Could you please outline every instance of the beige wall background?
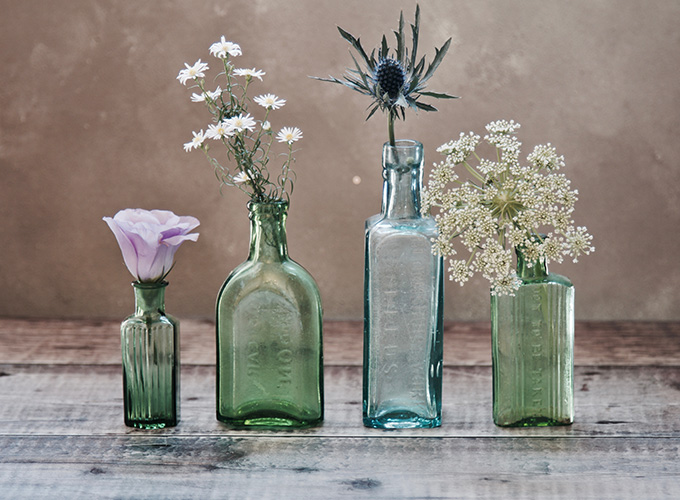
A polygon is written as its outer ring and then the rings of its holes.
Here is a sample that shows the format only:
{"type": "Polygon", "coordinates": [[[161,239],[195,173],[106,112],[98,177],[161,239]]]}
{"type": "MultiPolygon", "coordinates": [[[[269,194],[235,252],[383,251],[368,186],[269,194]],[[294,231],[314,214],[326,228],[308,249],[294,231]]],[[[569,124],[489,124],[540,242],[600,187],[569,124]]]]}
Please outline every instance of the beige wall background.
{"type": "MultiPolygon", "coordinates": [[[[200,240],[180,248],[167,293],[168,311],[179,317],[212,317],[215,297],[223,280],[248,254],[248,226],[245,196],[226,189],[222,197],[210,168],[200,152],[185,153],[181,145],[210,121],[206,110],[189,100],[190,93],[174,79],[185,62],[214,61],[207,48],[223,34],[242,46],[241,67],[266,70],[265,82],[252,85],[255,93],[273,92],[289,101],[273,118],[274,127],[294,124],[304,131],[296,166],[298,177],[288,223],[290,255],[314,275],[320,287],[327,319],[362,317],[363,220],[379,210],[381,193],[380,147],[386,139],[386,121],[378,115],[365,123],[367,99],[341,87],[307,79],[307,75],[339,76],[351,60],[336,24],[359,36],[367,46],[377,45],[383,32],[394,29],[401,8],[411,20],[416,2],[403,0],[327,0],[117,1],[0,1],[0,316],[122,318],[133,310],[131,282],[114,239],[101,217],[127,207],[162,208],[200,218],[200,240]]],[[[552,266],[552,270],[569,276],[577,287],[577,318],[680,320],[680,187],[680,82],[680,2],[674,0],[476,1],[423,0],[421,52],[431,55],[450,36],[453,45],[429,88],[462,96],[460,101],[439,101],[440,112],[413,114],[397,125],[397,137],[423,141],[428,166],[439,157],[434,148],[466,130],[481,131],[488,121],[503,118],[519,121],[526,155],[538,143],[552,142],[567,159],[567,173],[581,194],[574,218],[594,234],[597,252],[578,263],[552,266]]],[[[488,288],[482,278],[463,287],[447,283],[446,317],[453,320],[488,319],[488,288]]]]}

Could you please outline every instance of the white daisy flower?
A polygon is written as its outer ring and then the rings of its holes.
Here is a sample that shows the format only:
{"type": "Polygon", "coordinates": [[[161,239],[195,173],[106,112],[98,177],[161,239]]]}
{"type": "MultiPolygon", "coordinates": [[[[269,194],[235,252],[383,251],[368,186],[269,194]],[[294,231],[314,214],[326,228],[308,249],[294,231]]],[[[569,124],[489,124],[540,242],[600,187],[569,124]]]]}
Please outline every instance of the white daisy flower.
{"type": "Polygon", "coordinates": [[[262,76],[267,74],[263,71],[253,68],[251,69],[235,69],[233,73],[237,76],[244,76],[248,78],[254,78],[252,77],[258,78],[262,82],[262,76]]]}
{"type": "Polygon", "coordinates": [[[276,95],[270,94],[261,95],[254,98],[254,102],[265,108],[275,110],[281,108],[286,102],[286,100],[278,98],[276,95]]]}
{"type": "Polygon", "coordinates": [[[267,132],[270,130],[271,130],[271,125],[269,121],[265,121],[262,125],[262,129],[267,132]]]}
{"type": "Polygon", "coordinates": [[[198,149],[203,143],[206,137],[203,130],[197,132],[192,132],[194,138],[189,142],[184,144],[184,149],[187,153],[193,149],[198,149]]]}
{"type": "Polygon", "coordinates": [[[225,36],[221,36],[221,40],[212,44],[209,49],[211,54],[218,58],[223,59],[227,58],[227,54],[234,56],[240,56],[242,53],[240,46],[238,44],[228,41],[226,41],[225,36]]]}
{"type": "Polygon", "coordinates": [[[206,98],[208,98],[214,101],[221,95],[222,91],[220,87],[218,86],[215,91],[207,91],[201,94],[193,93],[191,97],[191,102],[205,102],[206,98]]]}
{"type": "Polygon", "coordinates": [[[295,127],[283,127],[279,133],[277,134],[277,138],[278,142],[286,142],[291,145],[293,142],[297,141],[303,137],[302,132],[299,128],[295,127]]]}
{"type": "Polygon", "coordinates": [[[253,131],[256,124],[255,120],[248,114],[245,115],[241,114],[239,116],[233,117],[229,119],[224,122],[229,128],[235,132],[242,132],[246,129],[250,131],[253,131]]]}
{"type": "Polygon", "coordinates": [[[188,80],[200,78],[205,78],[205,71],[209,69],[208,64],[203,62],[199,59],[193,66],[189,66],[189,64],[185,63],[186,68],[181,70],[180,71],[177,77],[181,84],[185,85],[188,80]]]}
{"type": "Polygon", "coordinates": [[[231,137],[234,133],[234,129],[225,122],[218,122],[220,123],[209,125],[204,137],[216,140],[220,140],[225,137],[231,137]]]}
{"type": "Polygon", "coordinates": [[[242,171],[240,173],[233,177],[232,181],[236,184],[248,183],[249,179],[246,173],[242,171]]]}

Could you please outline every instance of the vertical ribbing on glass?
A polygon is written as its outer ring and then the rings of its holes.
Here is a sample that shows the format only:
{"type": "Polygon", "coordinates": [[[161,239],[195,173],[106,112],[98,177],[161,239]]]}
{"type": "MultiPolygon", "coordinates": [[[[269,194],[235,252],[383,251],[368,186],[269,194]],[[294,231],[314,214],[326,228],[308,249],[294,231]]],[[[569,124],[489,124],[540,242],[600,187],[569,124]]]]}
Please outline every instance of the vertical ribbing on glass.
{"type": "Polygon", "coordinates": [[[574,332],[573,297],[573,287],[570,282],[561,276],[550,274],[541,279],[525,280],[513,296],[491,296],[493,379],[493,413],[495,424],[502,426],[533,426],[566,425],[573,422],[573,336],[574,332]]]}
{"type": "Polygon", "coordinates": [[[147,323],[130,321],[123,324],[121,331],[123,354],[124,413],[126,425],[142,428],[160,428],[176,425],[178,420],[179,361],[175,352],[176,332],[172,324],[164,322],[147,323]]]}

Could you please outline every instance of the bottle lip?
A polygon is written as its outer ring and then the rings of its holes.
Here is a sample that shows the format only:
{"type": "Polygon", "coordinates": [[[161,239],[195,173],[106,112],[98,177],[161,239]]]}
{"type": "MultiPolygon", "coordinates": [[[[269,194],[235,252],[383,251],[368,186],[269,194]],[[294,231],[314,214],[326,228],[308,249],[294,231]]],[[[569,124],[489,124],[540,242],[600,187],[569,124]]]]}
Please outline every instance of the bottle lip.
{"type": "Polygon", "coordinates": [[[164,288],[170,284],[166,281],[154,282],[143,282],[135,281],[130,284],[135,288],[140,289],[149,289],[147,290],[164,288]]]}
{"type": "Polygon", "coordinates": [[[395,141],[395,145],[393,147],[389,142],[385,142],[383,147],[393,149],[405,149],[422,148],[423,144],[419,141],[407,139],[400,139],[395,141]]]}
{"type": "Polygon", "coordinates": [[[253,212],[274,213],[283,211],[287,211],[290,202],[282,200],[277,201],[267,201],[261,202],[249,201],[247,206],[250,211],[253,212]]]}

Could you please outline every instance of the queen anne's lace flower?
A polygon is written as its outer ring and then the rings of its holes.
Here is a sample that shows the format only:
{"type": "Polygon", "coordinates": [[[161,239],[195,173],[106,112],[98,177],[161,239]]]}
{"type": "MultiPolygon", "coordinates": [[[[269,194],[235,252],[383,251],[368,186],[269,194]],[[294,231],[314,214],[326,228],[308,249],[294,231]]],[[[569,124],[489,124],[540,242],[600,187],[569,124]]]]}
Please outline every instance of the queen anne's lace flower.
{"type": "Polygon", "coordinates": [[[521,283],[512,268],[512,249],[520,249],[529,267],[542,258],[547,262],[561,262],[565,256],[571,256],[575,263],[579,256],[594,251],[591,236],[583,226],[575,228],[571,216],[579,192],[571,189],[569,180],[562,174],[554,172],[564,166],[564,159],[551,144],[537,146],[527,158],[529,165],[524,165],[519,162],[521,144],[514,134],[521,126],[513,121],[499,120],[487,125],[484,141],[496,147],[498,152],[493,160],[478,157],[475,151],[481,137],[472,133],[460,135],[458,139],[444,144],[437,149],[446,157],[432,168],[428,185],[423,194],[423,213],[429,213],[431,209],[438,209],[434,216],[439,232],[433,243],[433,252],[443,256],[458,255],[453,243],[457,239],[470,253],[469,259],[450,259],[449,278],[463,285],[477,271],[490,281],[493,294],[509,294],[521,283]],[[456,168],[470,175],[468,180],[460,179],[456,168]],[[478,162],[470,162],[473,156],[478,162]]]}

